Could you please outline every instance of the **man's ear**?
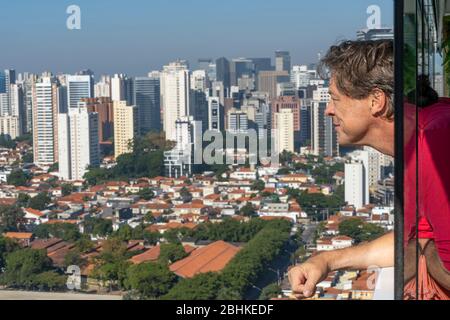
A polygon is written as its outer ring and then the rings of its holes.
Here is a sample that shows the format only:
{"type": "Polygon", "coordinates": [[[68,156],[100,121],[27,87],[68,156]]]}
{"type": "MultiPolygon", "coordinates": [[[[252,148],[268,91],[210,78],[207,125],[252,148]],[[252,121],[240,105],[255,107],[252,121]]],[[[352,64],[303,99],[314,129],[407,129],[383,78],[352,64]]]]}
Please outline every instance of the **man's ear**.
{"type": "Polygon", "coordinates": [[[388,99],[386,95],[382,90],[378,89],[374,89],[372,93],[370,94],[369,98],[371,113],[374,117],[383,117],[386,113],[387,109],[388,99]]]}

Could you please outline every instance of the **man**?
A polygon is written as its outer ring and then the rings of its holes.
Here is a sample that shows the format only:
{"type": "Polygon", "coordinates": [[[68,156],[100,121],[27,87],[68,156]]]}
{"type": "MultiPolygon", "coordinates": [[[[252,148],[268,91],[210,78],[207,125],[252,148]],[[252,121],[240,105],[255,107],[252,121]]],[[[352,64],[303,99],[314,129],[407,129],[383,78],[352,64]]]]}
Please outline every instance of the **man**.
{"type": "MultiPolygon", "coordinates": [[[[359,42],[347,41],[332,47],[322,61],[321,70],[329,70],[331,100],[325,112],[329,116],[333,118],[333,122],[338,134],[340,145],[363,146],[369,146],[387,155],[394,156],[394,107],[393,103],[394,79],[394,68],[393,45],[392,41],[382,40],[380,41],[363,41],[359,42]]],[[[320,253],[302,264],[293,268],[289,272],[289,278],[295,298],[305,298],[314,296],[317,284],[325,279],[331,271],[350,269],[363,270],[375,265],[382,268],[394,266],[394,234],[391,232],[371,242],[362,244],[358,246],[339,250],[320,253]]]]}

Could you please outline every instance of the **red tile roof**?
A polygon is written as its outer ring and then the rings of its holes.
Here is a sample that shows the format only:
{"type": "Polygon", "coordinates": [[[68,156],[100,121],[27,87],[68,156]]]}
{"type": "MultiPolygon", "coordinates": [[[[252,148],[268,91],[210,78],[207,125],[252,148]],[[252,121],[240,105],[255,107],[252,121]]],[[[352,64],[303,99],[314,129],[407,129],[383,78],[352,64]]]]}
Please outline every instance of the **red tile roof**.
{"type": "Polygon", "coordinates": [[[214,272],[221,271],[237,253],[241,249],[223,241],[217,241],[205,247],[197,249],[194,251],[186,258],[176,262],[170,265],[170,270],[179,276],[185,278],[190,278],[199,273],[214,272]]]}
{"type": "Polygon", "coordinates": [[[7,238],[18,239],[20,240],[25,239],[31,239],[33,235],[32,233],[22,232],[8,232],[3,235],[7,238]]]}

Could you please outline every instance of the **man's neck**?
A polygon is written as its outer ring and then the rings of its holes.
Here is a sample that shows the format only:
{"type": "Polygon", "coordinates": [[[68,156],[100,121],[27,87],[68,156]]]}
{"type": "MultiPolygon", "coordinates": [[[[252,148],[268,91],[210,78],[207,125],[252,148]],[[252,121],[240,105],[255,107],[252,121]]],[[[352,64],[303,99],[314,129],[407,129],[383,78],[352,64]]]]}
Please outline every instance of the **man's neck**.
{"type": "Polygon", "coordinates": [[[367,145],[373,148],[386,155],[394,157],[395,153],[395,126],[393,121],[389,122],[384,120],[381,120],[375,125],[371,128],[371,132],[368,140],[367,145]]]}

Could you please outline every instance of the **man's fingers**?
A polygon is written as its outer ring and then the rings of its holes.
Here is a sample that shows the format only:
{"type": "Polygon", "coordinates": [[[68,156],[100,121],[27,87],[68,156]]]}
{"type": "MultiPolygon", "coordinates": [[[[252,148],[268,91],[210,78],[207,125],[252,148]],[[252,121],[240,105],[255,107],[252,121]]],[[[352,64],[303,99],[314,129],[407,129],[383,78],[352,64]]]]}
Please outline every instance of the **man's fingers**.
{"type": "Polygon", "coordinates": [[[306,281],[306,276],[304,272],[300,267],[295,267],[297,268],[293,268],[289,273],[289,278],[292,289],[295,292],[299,292],[298,290],[306,281]]]}

